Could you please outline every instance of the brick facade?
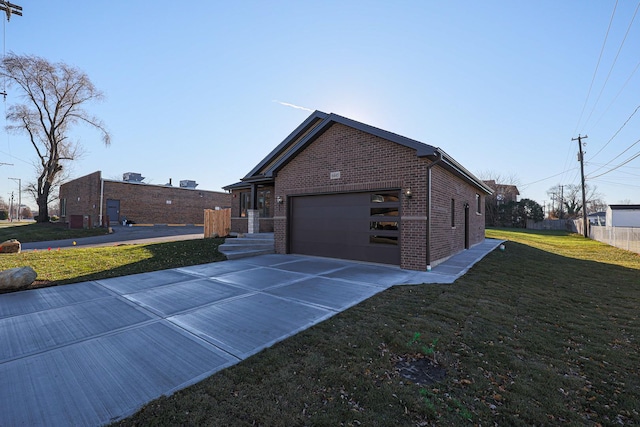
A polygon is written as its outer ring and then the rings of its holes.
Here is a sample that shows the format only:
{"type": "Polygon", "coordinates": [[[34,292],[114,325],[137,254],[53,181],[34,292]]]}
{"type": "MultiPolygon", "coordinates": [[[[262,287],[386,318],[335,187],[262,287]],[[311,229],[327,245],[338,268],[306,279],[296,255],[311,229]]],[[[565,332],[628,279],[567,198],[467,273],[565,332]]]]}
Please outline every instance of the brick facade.
{"type": "MultiPolygon", "coordinates": [[[[334,124],[278,172],[275,187],[275,195],[283,197],[284,203],[276,206],[274,217],[274,228],[277,253],[286,253],[288,238],[287,197],[295,195],[301,195],[380,190],[399,190],[403,193],[411,188],[412,198],[401,197],[401,268],[425,271],[427,265],[426,256],[427,226],[427,167],[432,161],[416,156],[415,150],[341,124],[334,124]],[[331,172],[340,172],[340,179],[331,179],[331,172]]],[[[476,189],[442,168],[436,166],[432,170],[432,265],[464,249],[464,204],[469,204],[470,246],[480,242],[484,239],[484,217],[476,212],[476,189]],[[455,201],[455,227],[451,227],[451,198],[455,201]]]]}
{"type": "Polygon", "coordinates": [[[231,206],[231,195],[227,193],[184,188],[124,182],[109,180],[101,180],[101,171],[67,182],[60,187],[61,212],[61,220],[68,223],[71,215],[90,216],[90,226],[100,226],[100,195],[102,190],[102,215],[107,217],[107,199],[118,200],[120,205],[119,218],[109,218],[112,222],[120,221],[124,218],[140,224],[202,224],[204,219],[204,209],[227,208],[231,206]]]}
{"type": "Polygon", "coordinates": [[[380,191],[400,191],[400,234],[399,238],[400,268],[425,271],[428,264],[435,265],[455,254],[484,240],[484,197],[491,192],[485,185],[439,149],[332,114],[315,112],[244,178],[243,182],[227,187],[233,190],[232,230],[246,232],[246,219],[239,217],[241,193],[250,191],[251,186],[272,185],[272,211],[276,253],[288,253],[291,239],[289,235],[292,197],[380,191]],[[429,212],[429,175],[431,182],[431,212],[429,212]],[[411,197],[406,196],[407,189],[411,191],[411,197]],[[275,202],[280,197],[282,204],[275,202]]]}

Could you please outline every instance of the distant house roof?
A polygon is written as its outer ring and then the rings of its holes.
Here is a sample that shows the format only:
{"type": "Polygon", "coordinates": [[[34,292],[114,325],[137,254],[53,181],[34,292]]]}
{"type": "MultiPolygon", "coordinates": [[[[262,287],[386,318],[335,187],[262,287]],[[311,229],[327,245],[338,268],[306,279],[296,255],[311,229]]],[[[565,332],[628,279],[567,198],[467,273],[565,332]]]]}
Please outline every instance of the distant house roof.
{"type": "Polygon", "coordinates": [[[251,183],[265,183],[272,182],[278,170],[282,168],[300,152],[319,137],[334,124],[338,123],[379,137],[409,148],[416,150],[416,157],[427,157],[434,161],[440,157],[442,166],[455,173],[466,181],[472,184],[488,194],[492,194],[492,189],[457,162],[445,152],[439,148],[341,116],[333,113],[329,114],[319,111],[315,111],[245,176],[241,182],[222,187],[226,190],[248,187],[251,183]]]}
{"type": "Polygon", "coordinates": [[[497,184],[495,180],[484,180],[483,182],[488,186],[494,190],[494,192],[499,192],[514,195],[520,195],[518,188],[514,185],[502,184],[497,184]]]}
{"type": "Polygon", "coordinates": [[[640,210],[640,205],[636,204],[630,204],[626,205],[623,204],[619,205],[609,205],[610,210],[640,210]]]}

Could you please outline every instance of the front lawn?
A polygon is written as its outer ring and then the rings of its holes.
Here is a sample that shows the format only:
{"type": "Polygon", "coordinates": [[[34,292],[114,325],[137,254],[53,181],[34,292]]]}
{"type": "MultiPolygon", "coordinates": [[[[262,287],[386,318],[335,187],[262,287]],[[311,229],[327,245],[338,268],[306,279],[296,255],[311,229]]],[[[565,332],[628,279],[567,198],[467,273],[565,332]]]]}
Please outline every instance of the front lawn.
{"type": "Polygon", "coordinates": [[[25,266],[30,266],[35,270],[38,276],[31,288],[59,285],[160,270],[220,261],[226,258],[218,251],[218,247],[225,239],[200,239],[151,244],[124,245],[94,248],[77,248],[58,250],[29,251],[16,254],[0,254],[0,270],[25,266]]]}

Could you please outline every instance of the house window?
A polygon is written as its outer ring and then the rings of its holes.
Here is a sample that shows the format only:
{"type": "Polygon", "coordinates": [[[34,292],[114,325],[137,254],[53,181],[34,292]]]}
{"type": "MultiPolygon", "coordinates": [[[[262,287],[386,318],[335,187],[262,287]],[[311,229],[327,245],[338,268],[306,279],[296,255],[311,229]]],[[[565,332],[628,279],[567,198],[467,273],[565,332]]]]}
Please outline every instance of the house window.
{"type": "Polygon", "coordinates": [[[61,199],[60,208],[60,216],[66,217],[66,204],[67,200],[68,199],[65,198],[61,199]]]}
{"type": "Polygon", "coordinates": [[[270,217],[271,195],[271,190],[265,190],[258,193],[258,205],[257,209],[259,210],[261,217],[270,217]]]}
{"type": "Polygon", "coordinates": [[[250,192],[244,192],[240,193],[240,217],[247,217],[247,209],[251,209],[250,202],[250,192]]]}
{"type": "Polygon", "coordinates": [[[480,195],[476,193],[475,198],[476,196],[476,211],[479,215],[480,214],[482,213],[481,208],[481,199],[480,195]]]}
{"type": "Polygon", "coordinates": [[[456,224],[455,223],[455,199],[451,199],[451,205],[450,209],[451,213],[451,227],[454,228],[455,228],[456,224]]]}

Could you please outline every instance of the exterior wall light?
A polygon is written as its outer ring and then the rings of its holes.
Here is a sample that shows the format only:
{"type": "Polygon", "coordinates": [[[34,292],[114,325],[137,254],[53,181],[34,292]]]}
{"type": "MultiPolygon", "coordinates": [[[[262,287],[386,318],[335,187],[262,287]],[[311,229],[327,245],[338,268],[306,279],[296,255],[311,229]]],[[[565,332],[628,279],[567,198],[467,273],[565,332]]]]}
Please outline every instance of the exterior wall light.
{"type": "Polygon", "coordinates": [[[412,192],[410,186],[405,192],[405,194],[406,198],[411,199],[412,197],[412,192]]]}
{"type": "Polygon", "coordinates": [[[279,204],[283,204],[283,200],[282,196],[278,195],[276,198],[277,203],[279,204]]]}

